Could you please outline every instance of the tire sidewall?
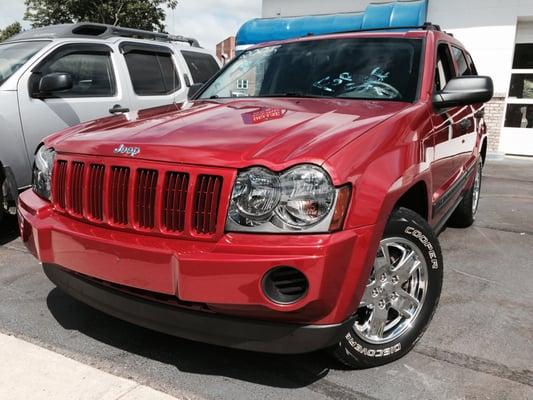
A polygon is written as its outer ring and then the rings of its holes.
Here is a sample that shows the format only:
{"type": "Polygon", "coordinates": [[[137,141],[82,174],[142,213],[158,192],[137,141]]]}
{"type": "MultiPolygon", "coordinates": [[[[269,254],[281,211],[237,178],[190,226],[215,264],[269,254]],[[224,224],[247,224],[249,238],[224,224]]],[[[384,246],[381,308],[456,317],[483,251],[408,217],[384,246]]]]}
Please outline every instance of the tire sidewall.
{"type": "Polygon", "coordinates": [[[400,358],[410,351],[425,331],[435,312],[441,293],[443,273],[443,261],[440,246],[437,239],[430,228],[421,217],[413,218],[418,215],[408,210],[400,209],[393,216],[386,227],[383,238],[398,237],[410,241],[414,246],[418,247],[424,256],[427,266],[428,279],[424,303],[412,327],[398,338],[388,343],[379,345],[368,343],[358,336],[352,327],[338,345],[345,350],[347,356],[353,357],[359,367],[373,367],[393,361],[400,358]]]}

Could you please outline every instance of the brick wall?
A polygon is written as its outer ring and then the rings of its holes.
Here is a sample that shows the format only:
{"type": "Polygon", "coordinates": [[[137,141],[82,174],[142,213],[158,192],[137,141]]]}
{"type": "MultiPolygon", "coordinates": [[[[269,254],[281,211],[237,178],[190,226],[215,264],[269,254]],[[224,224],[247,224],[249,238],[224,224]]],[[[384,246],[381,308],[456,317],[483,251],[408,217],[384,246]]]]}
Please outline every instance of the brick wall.
{"type": "Polygon", "coordinates": [[[227,38],[223,41],[217,44],[216,49],[216,54],[221,62],[228,61],[235,57],[236,45],[236,38],[233,36],[227,38]],[[222,57],[223,53],[227,58],[226,60],[222,57]]]}
{"type": "Polygon", "coordinates": [[[485,120],[487,125],[488,135],[488,152],[498,152],[499,150],[500,135],[505,111],[505,96],[497,93],[490,102],[486,104],[485,115],[485,120]]]}

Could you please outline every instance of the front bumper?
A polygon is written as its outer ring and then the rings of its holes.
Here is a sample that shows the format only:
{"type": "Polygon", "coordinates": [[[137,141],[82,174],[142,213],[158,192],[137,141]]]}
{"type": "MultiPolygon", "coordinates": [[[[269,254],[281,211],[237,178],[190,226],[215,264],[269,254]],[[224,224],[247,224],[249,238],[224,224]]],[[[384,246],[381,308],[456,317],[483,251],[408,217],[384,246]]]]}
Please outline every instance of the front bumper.
{"type": "Polygon", "coordinates": [[[326,346],[348,325],[362,295],[373,259],[371,247],[376,245],[373,226],[326,235],[272,235],[226,234],[216,242],[207,242],[161,237],[121,231],[85,223],[54,212],[50,204],[28,190],[20,196],[18,209],[21,235],[26,246],[45,265],[61,266],[57,273],[47,273],[54,282],[75,297],[113,315],[155,329],[192,339],[250,349],[265,351],[272,346],[285,352],[300,352],[326,346]],[[310,282],[306,296],[294,304],[284,305],[273,303],[264,295],[261,284],[263,276],[271,269],[280,266],[291,266],[303,272],[310,282]],[[113,289],[97,290],[76,278],[65,277],[84,276],[93,280],[175,298],[182,304],[190,304],[205,311],[193,311],[174,305],[172,310],[143,300],[120,296],[113,300],[113,289]],[[164,315],[164,319],[156,323],[150,315],[164,315]],[[296,345],[297,341],[308,337],[309,344],[296,345]],[[258,345],[264,341],[271,342],[268,346],[258,345]]]}
{"type": "Polygon", "coordinates": [[[353,323],[351,319],[341,324],[329,325],[300,325],[253,320],[188,310],[150,301],[114,290],[83,277],[51,264],[43,264],[44,272],[55,285],[73,297],[105,313],[140,326],[183,338],[218,345],[246,350],[286,354],[296,354],[310,352],[330,346],[338,342],[353,323]]]}

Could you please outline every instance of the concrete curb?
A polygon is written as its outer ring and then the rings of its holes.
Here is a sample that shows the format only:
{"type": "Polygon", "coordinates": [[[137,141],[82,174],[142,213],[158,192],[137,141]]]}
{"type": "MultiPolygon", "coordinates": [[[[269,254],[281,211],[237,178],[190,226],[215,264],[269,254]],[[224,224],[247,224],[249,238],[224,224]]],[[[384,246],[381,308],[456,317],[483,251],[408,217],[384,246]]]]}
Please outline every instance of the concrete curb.
{"type": "Polygon", "coordinates": [[[112,375],[68,358],[61,355],[11,336],[0,334],[0,396],[1,400],[43,399],[66,400],[137,400],[141,399],[160,400],[175,400],[176,398],[130,380],[112,375]]]}

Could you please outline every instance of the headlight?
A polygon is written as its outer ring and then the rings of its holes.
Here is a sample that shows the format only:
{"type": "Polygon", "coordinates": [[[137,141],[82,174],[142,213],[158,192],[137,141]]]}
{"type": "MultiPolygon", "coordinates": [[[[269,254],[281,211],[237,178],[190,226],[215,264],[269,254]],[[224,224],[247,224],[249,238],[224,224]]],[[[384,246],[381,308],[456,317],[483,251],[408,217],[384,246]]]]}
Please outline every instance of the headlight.
{"type": "Polygon", "coordinates": [[[314,225],[323,220],[331,211],[335,197],[335,189],[332,185],[328,176],[321,168],[310,165],[306,165],[293,168],[281,176],[283,192],[282,197],[283,199],[282,204],[276,211],[277,216],[285,223],[293,227],[306,227],[314,225]]]}
{"type": "MultiPolygon", "coordinates": [[[[275,173],[261,167],[255,167],[244,171],[239,174],[236,180],[233,191],[226,228],[229,231],[268,232],[292,232],[296,231],[319,232],[328,232],[333,221],[340,192],[349,188],[336,189],[332,184],[329,175],[320,167],[306,164],[294,167],[280,174],[275,173]]],[[[344,218],[348,196],[340,196],[343,203],[341,213],[344,218]]],[[[337,224],[334,229],[338,230],[337,224]]]]}
{"type": "Polygon", "coordinates": [[[53,165],[55,155],[55,151],[44,146],[41,146],[36,153],[33,169],[33,180],[32,184],[34,192],[43,198],[51,201],[51,181],[53,165]]]}
{"type": "Polygon", "coordinates": [[[251,226],[256,221],[260,221],[271,215],[278,205],[281,197],[281,190],[278,176],[266,169],[262,168],[254,168],[240,173],[235,183],[232,199],[234,205],[233,214],[236,220],[247,224],[246,219],[251,226]]]}

